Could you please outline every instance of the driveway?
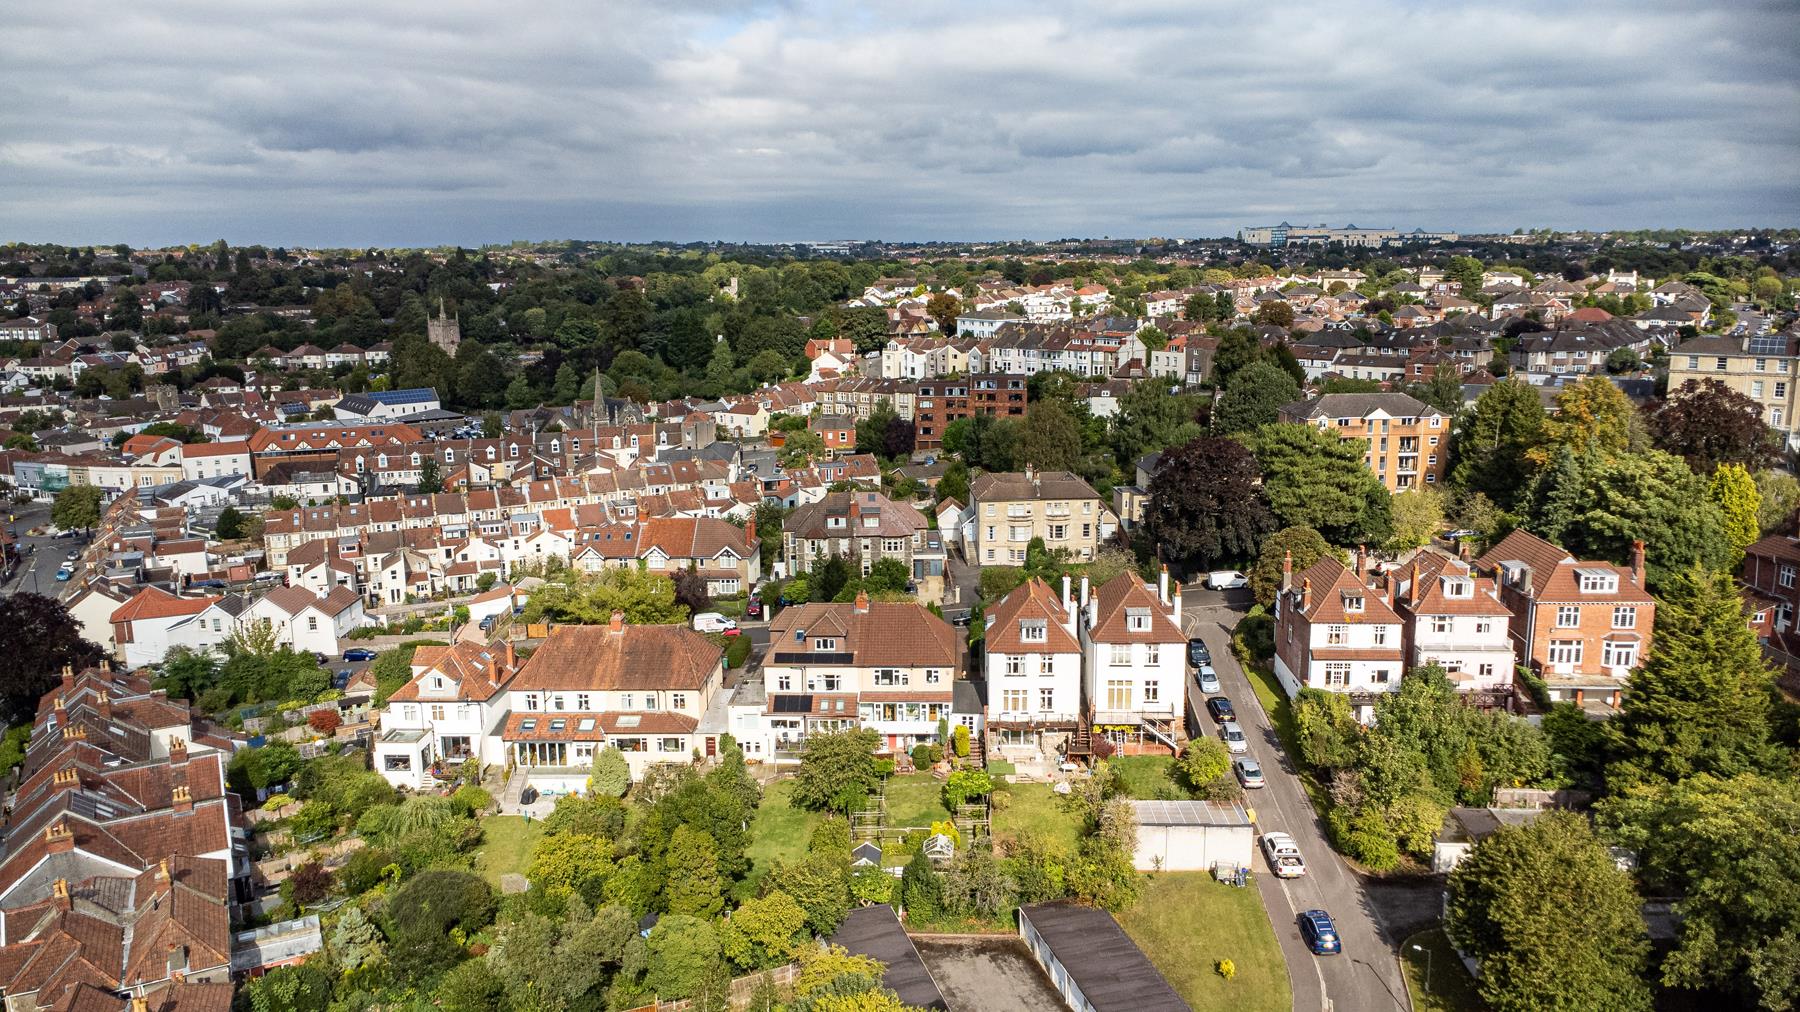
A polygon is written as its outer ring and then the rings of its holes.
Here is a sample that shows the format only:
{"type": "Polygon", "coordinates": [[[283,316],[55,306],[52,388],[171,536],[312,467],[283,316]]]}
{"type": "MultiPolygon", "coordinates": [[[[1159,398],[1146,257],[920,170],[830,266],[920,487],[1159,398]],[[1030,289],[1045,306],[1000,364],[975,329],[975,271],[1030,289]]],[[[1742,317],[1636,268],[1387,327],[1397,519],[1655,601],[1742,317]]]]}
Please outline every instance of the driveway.
{"type": "MultiPolygon", "coordinates": [[[[1297,879],[1280,880],[1268,872],[1259,852],[1254,859],[1255,879],[1286,959],[1296,1012],[1392,1012],[1411,1008],[1395,955],[1400,940],[1385,929],[1360,877],[1329,847],[1322,824],[1295,775],[1293,762],[1283,753],[1272,725],[1230,649],[1229,630],[1241,616],[1220,594],[1187,590],[1183,595],[1196,603],[1184,611],[1183,624],[1189,636],[1199,635],[1208,645],[1224,694],[1231,699],[1250,742],[1250,753],[1263,767],[1268,787],[1246,793],[1246,804],[1254,809],[1259,830],[1281,830],[1294,837],[1307,863],[1307,874],[1297,879]],[[1330,912],[1343,938],[1344,954],[1330,957],[1313,956],[1300,939],[1296,917],[1301,910],[1320,908],[1330,912]]],[[[1202,706],[1202,733],[1217,733],[1202,706]]]]}

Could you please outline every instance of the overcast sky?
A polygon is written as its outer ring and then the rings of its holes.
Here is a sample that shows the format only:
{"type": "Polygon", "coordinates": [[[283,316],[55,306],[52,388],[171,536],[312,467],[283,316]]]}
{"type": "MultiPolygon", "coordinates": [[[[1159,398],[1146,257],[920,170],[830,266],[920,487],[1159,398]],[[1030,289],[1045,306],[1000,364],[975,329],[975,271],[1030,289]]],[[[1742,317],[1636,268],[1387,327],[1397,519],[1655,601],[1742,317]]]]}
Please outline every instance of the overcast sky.
{"type": "Polygon", "coordinates": [[[786,240],[1218,235],[1273,221],[1462,229],[1796,225],[1800,215],[1800,4],[1793,0],[1371,3],[1027,2],[764,3],[696,0],[579,0],[108,4],[62,1],[9,4],[0,90],[0,241],[427,245],[550,238],[786,240]]]}

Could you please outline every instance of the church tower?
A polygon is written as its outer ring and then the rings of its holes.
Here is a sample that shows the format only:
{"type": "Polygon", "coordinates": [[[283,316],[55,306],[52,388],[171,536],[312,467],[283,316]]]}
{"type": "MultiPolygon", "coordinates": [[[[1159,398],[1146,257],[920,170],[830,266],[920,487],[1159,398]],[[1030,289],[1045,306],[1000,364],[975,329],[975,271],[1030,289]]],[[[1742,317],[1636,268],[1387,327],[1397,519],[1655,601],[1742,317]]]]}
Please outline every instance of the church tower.
{"type": "Polygon", "coordinates": [[[447,354],[454,357],[460,343],[460,333],[459,316],[447,316],[444,300],[440,296],[440,305],[438,314],[428,320],[428,337],[431,343],[441,349],[447,354]]]}

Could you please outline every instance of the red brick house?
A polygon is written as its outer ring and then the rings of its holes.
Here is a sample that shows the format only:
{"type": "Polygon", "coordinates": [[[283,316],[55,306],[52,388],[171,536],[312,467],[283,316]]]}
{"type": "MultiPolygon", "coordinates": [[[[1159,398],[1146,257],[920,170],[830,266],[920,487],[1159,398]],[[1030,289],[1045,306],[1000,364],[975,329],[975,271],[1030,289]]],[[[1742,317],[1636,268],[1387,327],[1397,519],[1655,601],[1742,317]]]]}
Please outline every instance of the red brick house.
{"type": "Polygon", "coordinates": [[[1644,586],[1644,543],[1635,543],[1631,566],[1578,560],[1556,545],[1521,529],[1513,531],[1476,561],[1479,572],[1497,579],[1501,599],[1512,612],[1510,630],[1517,661],[1546,683],[1551,699],[1607,711],[1617,708],[1625,682],[1651,649],[1656,602],[1644,586]]]}

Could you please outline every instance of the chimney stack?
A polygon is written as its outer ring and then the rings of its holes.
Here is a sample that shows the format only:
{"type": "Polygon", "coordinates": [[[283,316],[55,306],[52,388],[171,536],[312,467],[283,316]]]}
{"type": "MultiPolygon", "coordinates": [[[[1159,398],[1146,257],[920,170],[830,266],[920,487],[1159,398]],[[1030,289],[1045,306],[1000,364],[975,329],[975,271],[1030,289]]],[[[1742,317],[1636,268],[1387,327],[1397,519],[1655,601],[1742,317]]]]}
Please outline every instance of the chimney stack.
{"type": "Polygon", "coordinates": [[[71,686],[74,681],[74,674],[71,665],[67,664],[62,666],[61,681],[64,686],[71,686]]]}
{"type": "Polygon", "coordinates": [[[1069,610],[1072,605],[1071,592],[1072,581],[1069,575],[1065,573],[1061,579],[1061,599],[1062,605],[1065,611],[1069,610]]]}
{"type": "Polygon", "coordinates": [[[870,607],[870,600],[865,590],[859,590],[853,604],[853,609],[856,614],[868,614],[870,607]]]}
{"type": "Polygon", "coordinates": [[[73,767],[66,767],[56,771],[53,776],[53,786],[60,787],[79,786],[79,775],[73,767]]]}
{"type": "Polygon", "coordinates": [[[43,838],[46,844],[46,851],[51,854],[68,852],[73,850],[75,841],[72,833],[65,819],[45,828],[43,838]]]}
{"type": "Polygon", "coordinates": [[[179,737],[171,737],[169,744],[169,750],[168,759],[171,766],[185,766],[188,758],[187,740],[179,737]]]}
{"type": "Polygon", "coordinates": [[[165,884],[171,881],[171,872],[169,859],[165,857],[159,860],[156,878],[157,881],[165,884]]]}
{"type": "Polygon", "coordinates": [[[72,900],[68,880],[60,877],[54,880],[52,887],[53,896],[58,907],[65,911],[72,909],[72,900]]]}
{"type": "Polygon", "coordinates": [[[1631,567],[1631,575],[1633,582],[1640,586],[1644,586],[1646,569],[1645,554],[1645,543],[1641,538],[1632,542],[1631,567]]]}
{"type": "Polygon", "coordinates": [[[1366,553],[1365,546],[1358,544],[1355,558],[1355,571],[1360,580],[1365,576],[1366,560],[1366,553]]]}
{"type": "Polygon", "coordinates": [[[617,634],[621,633],[625,623],[625,616],[623,611],[619,610],[615,610],[611,614],[609,622],[609,628],[612,633],[617,634]]]}
{"type": "Polygon", "coordinates": [[[1182,594],[1180,586],[1177,584],[1172,597],[1172,618],[1179,629],[1182,617],[1182,594]]]}
{"type": "Polygon", "coordinates": [[[171,809],[178,813],[192,812],[193,807],[191,792],[186,785],[177,785],[171,791],[171,809]]]}
{"type": "Polygon", "coordinates": [[[1170,603],[1169,590],[1169,581],[1167,565],[1164,563],[1160,565],[1158,598],[1165,606],[1170,603]]]}
{"type": "Polygon", "coordinates": [[[1311,593],[1312,588],[1310,578],[1302,578],[1300,608],[1303,613],[1309,610],[1311,593]]]}
{"type": "Polygon", "coordinates": [[[1081,578],[1079,599],[1079,603],[1082,608],[1086,610],[1090,596],[1090,589],[1088,576],[1084,574],[1081,578]]]}
{"type": "Polygon", "coordinates": [[[1467,538],[1463,538],[1458,540],[1458,558],[1462,561],[1466,563],[1470,560],[1470,551],[1467,538]]]}
{"type": "Polygon", "coordinates": [[[112,716],[112,707],[109,693],[103,689],[98,694],[97,699],[98,709],[102,717],[110,720],[112,716]]]}
{"type": "Polygon", "coordinates": [[[1284,593],[1291,589],[1293,570],[1292,552],[1289,550],[1284,552],[1284,557],[1280,589],[1284,593]]]}
{"type": "Polygon", "coordinates": [[[1423,595],[1422,588],[1420,584],[1420,570],[1418,560],[1415,555],[1412,565],[1410,581],[1408,590],[1410,604],[1416,607],[1423,595]]]}

